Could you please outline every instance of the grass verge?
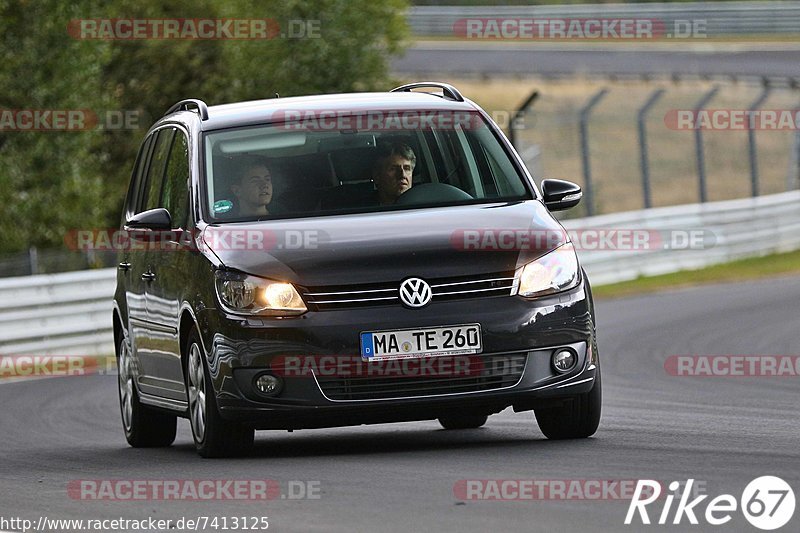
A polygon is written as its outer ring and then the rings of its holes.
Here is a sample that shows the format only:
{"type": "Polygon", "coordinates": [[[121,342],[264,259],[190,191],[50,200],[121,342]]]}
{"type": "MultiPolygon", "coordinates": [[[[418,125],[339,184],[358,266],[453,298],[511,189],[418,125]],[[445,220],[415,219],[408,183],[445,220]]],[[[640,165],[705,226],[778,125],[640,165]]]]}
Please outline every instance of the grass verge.
{"type": "Polygon", "coordinates": [[[689,270],[663,275],[642,277],[629,281],[593,287],[593,293],[596,298],[616,298],[645,293],[659,292],[679,288],[712,283],[742,281],[759,279],[788,274],[800,274],[800,251],[775,254],[762,257],[750,258],[712,266],[696,270],[689,270]]]}

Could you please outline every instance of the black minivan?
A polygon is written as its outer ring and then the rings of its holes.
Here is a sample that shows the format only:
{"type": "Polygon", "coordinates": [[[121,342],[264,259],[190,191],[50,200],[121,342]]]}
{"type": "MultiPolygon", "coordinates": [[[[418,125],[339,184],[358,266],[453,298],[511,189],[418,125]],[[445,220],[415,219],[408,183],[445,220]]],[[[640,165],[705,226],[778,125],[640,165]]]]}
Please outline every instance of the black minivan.
{"type": "Polygon", "coordinates": [[[130,244],[120,251],[113,319],[119,374],[119,400],[126,439],[134,447],[167,446],[175,440],[177,416],[189,418],[197,450],[204,457],[239,455],[252,448],[255,430],[312,428],[437,419],[445,429],[477,428],[502,409],[533,410],[542,433],[552,439],[583,438],[596,433],[601,412],[601,384],[591,289],[566,232],[550,213],[577,205],[582,195],[577,184],[544,179],[540,192],[516,152],[491,117],[452,86],[434,81],[404,85],[388,92],[280,98],[208,107],[202,100],[181,100],[151,127],[140,148],[125,203],[121,229],[130,244]]]}

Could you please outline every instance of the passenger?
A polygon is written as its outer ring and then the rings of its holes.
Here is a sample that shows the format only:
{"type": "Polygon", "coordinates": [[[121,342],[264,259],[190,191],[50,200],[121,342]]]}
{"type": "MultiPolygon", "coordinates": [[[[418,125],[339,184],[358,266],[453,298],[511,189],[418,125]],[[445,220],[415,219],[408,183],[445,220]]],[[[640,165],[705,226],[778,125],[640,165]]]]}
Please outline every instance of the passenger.
{"type": "Polygon", "coordinates": [[[270,214],[268,207],[273,197],[272,174],[265,160],[259,157],[250,156],[236,162],[234,172],[235,180],[230,187],[232,192],[236,199],[235,214],[241,217],[256,217],[265,216],[270,214]]]}
{"type": "Polygon", "coordinates": [[[390,144],[378,144],[378,154],[373,171],[373,178],[376,188],[378,204],[383,205],[391,205],[395,203],[399,196],[411,188],[413,184],[412,174],[416,164],[416,157],[413,150],[407,144],[397,143],[390,144]]]}

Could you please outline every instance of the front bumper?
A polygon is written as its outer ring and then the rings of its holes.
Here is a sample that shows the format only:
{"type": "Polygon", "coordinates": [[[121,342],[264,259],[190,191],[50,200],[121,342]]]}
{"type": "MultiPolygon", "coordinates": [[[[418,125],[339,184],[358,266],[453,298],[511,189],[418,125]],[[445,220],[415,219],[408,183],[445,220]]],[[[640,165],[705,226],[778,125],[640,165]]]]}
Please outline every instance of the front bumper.
{"type": "Polygon", "coordinates": [[[547,298],[530,300],[519,297],[496,297],[436,303],[418,310],[390,306],[307,313],[300,317],[281,319],[244,319],[209,310],[198,316],[218,404],[223,418],[239,421],[260,429],[295,429],[430,419],[466,411],[490,414],[512,406],[519,411],[564,401],[571,396],[592,390],[599,363],[593,347],[594,316],[591,302],[583,282],[577,289],[547,298]],[[323,357],[356,357],[359,352],[359,334],[364,331],[475,323],[482,324],[483,353],[469,358],[480,362],[505,357],[525,360],[518,378],[500,383],[498,387],[450,392],[446,384],[432,393],[408,392],[404,376],[386,381],[388,393],[376,397],[338,398],[326,391],[325,379],[314,371],[302,376],[284,377],[281,395],[270,398],[261,396],[253,385],[254,377],[267,370],[274,374],[274,362],[293,356],[315,359],[323,357]],[[558,374],[550,364],[553,350],[570,346],[578,355],[578,363],[572,372],[558,374]]]}

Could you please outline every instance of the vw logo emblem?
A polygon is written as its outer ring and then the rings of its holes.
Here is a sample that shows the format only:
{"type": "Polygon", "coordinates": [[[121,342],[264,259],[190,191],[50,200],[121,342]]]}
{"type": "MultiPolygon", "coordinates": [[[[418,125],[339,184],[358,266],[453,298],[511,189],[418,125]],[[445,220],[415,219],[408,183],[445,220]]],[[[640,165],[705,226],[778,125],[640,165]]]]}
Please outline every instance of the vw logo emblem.
{"type": "Polygon", "coordinates": [[[432,298],[432,291],[430,285],[420,278],[408,278],[401,283],[399,290],[402,303],[407,306],[413,308],[421,308],[428,304],[432,298]]]}

